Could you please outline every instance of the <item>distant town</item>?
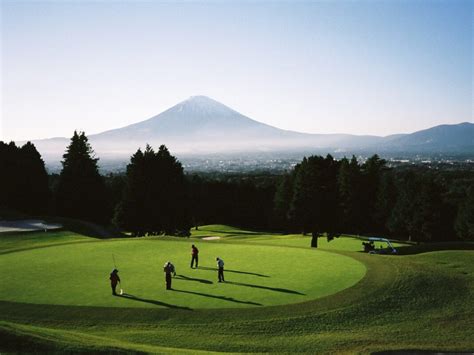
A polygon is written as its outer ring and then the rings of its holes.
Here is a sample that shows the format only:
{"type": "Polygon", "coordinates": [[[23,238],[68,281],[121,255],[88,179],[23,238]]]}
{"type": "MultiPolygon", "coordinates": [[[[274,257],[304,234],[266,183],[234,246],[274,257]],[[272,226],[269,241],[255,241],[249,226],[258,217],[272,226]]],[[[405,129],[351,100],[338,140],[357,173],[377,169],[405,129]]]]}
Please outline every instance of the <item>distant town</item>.
{"type": "MultiPolygon", "coordinates": [[[[318,151],[312,153],[308,152],[298,153],[263,153],[235,155],[225,154],[220,154],[201,156],[177,155],[186,173],[221,173],[238,174],[261,173],[281,174],[290,170],[306,156],[331,154],[337,159],[341,159],[345,156],[350,158],[353,154],[327,153],[318,151]]],[[[444,154],[418,154],[396,155],[384,154],[380,156],[387,161],[387,166],[394,168],[399,167],[418,166],[430,169],[474,171],[474,153],[454,155],[444,154]]],[[[115,159],[101,158],[98,163],[102,174],[123,174],[129,161],[124,159],[115,159]]],[[[46,167],[50,173],[58,173],[61,169],[61,163],[57,161],[53,162],[46,161],[46,167]]],[[[371,154],[354,154],[360,163],[364,163],[371,154]]]]}

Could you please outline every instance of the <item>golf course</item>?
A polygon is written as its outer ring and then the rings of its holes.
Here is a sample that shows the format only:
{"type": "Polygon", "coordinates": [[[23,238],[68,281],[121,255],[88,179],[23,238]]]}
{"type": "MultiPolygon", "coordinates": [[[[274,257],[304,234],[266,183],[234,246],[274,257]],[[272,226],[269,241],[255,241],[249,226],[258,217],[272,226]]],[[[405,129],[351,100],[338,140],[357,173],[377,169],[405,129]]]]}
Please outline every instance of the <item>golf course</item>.
{"type": "MultiPolygon", "coordinates": [[[[344,353],[375,353],[383,351],[437,351],[468,352],[474,350],[474,246],[470,243],[445,243],[418,245],[394,243],[399,253],[395,255],[374,255],[361,252],[361,239],[348,236],[329,241],[319,237],[319,248],[310,248],[311,236],[285,235],[244,230],[223,225],[208,225],[192,231],[191,238],[167,237],[115,238],[99,239],[67,230],[8,233],[0,234],[0,351],[169,353],[230,352],[279,352],[344,353]],[[163,264],[169,260],[176,266],[176,275],[172,280],[172,290],[165,290],[163,264]],[[111,296],[109,273],[115,268],[119,270],[121,295],[111,296]],[[225,283],[217,282],[216,256],[225,260],[225,283]],[[199,248],[199,268],[190,268],[192,243],[199,248]]],[[[385,245],[376,242],[376,249],[385,245]]]]}

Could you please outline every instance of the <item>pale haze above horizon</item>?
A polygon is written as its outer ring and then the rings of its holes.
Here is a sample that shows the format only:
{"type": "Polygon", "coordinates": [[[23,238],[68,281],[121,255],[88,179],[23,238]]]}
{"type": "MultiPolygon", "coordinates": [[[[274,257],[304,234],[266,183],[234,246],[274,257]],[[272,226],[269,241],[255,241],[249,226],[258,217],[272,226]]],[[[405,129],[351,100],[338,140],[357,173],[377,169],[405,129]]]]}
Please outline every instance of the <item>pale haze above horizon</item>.
{"type": "Polygon", "coordinates": [[[296,1],[253,1],[143,2],[15,1],[1,0],[1,103],[0,140],[23,140],[71,136],[75,128],[93,134],[143,121],[194,95],[208,96],[255,120],[283,129],[311,133],[342,133],[386,136],[397,133],[408,133],[438,125],[473,121],[473,1],[296,1]]]}

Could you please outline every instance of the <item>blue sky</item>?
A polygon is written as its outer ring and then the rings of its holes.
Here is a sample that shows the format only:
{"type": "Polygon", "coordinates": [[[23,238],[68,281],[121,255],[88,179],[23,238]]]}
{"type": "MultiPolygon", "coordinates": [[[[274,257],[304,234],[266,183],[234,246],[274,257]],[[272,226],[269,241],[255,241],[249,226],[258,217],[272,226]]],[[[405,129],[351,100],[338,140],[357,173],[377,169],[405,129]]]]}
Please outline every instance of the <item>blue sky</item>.
{"type": "Polygon", "coordinates": [[[281,128],[314,133],[343,133],[384,135],[410,132],[439,124],[473,121],[472,1],[315,1],[309,2],[227,1],[178,2],[98,1],[1,1],[2,116],[0,139],[17,140],[71,135],[75,128],[91,134],[144,120],[193,95],[207,95],[252,118],[281,128]]]}

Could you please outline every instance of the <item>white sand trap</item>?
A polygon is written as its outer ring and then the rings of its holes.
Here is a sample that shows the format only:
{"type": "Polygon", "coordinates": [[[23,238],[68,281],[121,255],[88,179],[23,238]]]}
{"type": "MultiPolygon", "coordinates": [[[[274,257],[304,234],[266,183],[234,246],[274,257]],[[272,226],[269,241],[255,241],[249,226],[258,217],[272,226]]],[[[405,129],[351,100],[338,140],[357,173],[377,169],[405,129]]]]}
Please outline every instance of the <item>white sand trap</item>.
{"type": "Polygon", "coordinates": [[[42,230],[47,230],[58,229],[62,228],[62,224],[51,224],[47,223],[42,220],[16,220],[12,221],[0,220],[0,233],[9,232],[24,232],[42,230]]]}
{"type": "Polygon", "coordinates": [[[205,237],[201,239],[203,240],[217,240],[221,238],[218,236],[212,236],[210,237],[205,237]]]}

